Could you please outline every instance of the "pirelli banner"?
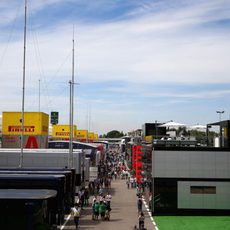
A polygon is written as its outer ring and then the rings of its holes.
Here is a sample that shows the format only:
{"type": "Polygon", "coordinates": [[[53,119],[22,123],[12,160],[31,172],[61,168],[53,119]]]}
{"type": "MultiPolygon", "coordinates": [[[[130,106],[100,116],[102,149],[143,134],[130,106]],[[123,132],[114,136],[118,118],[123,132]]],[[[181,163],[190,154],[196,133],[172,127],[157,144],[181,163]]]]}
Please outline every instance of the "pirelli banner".
{"type": "Polygon", "coordinates": [[[95,134],[94,132],[94,140],[98,140],[99,139],[98,134],[95,134]]]}
{"type": "Polygon", "coordinates": [[[82,142],[86,142],[88,138],[88,131],[86,130],[76,130],[76,139],[82,142]]]}
{"type": "MultiPolygon", "coordinates": [[[[69,140],[70,136],[70,126],[68,125],[63,125],[59,124],[57,125],[53,125],[52,128],[52,137],[54,138],[69,140]]],[[[73,138],[76,138],[76,132],[77,126],[75,125],[73,125],[73,138]]]]}
{"type": "MultiPolygon", "coordinates": [[[[24,148],[47,148],[48,142],[48,133],[49,119],[49,115],[41,112],[25,112],[24,115],[24,148]]],[[[22,112],[2,112],[2,146],[6,148],[19,148],[21,143],[20,141],[22,125],[21,121],[22,121],[22,112]]]]}
{"type": "Polygon", "coordinates": [[[88,140],[89,142],[93,142],[94,138],[94,133],[93,132],[89,132],[88,135],[88,140]]]}
{"type": "MultiPolygon", "coordinates": [[[[24,115],[24,135],[48,135],[49,115],[41,112],[25,112],[24,115]]],[[[21,125],[22,113],[20,112],[3,112],[2,115],[2,134],[5,135],[21,135],[21,125]]]]}

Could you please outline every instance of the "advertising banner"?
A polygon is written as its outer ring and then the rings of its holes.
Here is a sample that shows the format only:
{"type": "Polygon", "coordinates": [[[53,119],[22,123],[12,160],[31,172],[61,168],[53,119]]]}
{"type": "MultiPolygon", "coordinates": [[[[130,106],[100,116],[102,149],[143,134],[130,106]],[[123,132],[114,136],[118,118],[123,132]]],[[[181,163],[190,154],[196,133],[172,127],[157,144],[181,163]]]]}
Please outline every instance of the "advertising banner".
{"type": "Polygon", "coordinates": [[[88,131],[86,130],[76,130],[76,139],[77,139],[81,141],[86,141],[88,136],[88,131]]]}
{"type": "MultiPolygon", "coordinates": [[[[57,124],[59,125],[53,125],[52,128],[52,137],[55,138],[60,138],[69,139],[70,137],[70,126],[68,125],[61,125],[57,124]]],[[[73,138],[77,137],[76,136],[76,129],[77,129],[76,125],[73,125],[73,138]]]]}
{"type": "MultiPolygon", "coordinates": [[[[41,112],[25,112],[24,115],[24,135],[48,135],[49,115],[41,112]]],[[[2,115],[2,135],[21,135],[22,121],[22,113],[20,112],[3,112],[2,115]]]]}
{"type": "Polygon", "coordinates": [[[94,134],[94,140],[98,140],[99,138],[98,139],[98,134],[94,134]]]}
{"type": "Polygon", "coordinates": [[[88,135],[88,139],[91,143],[94,139],[94,133],[93,132],[89,132],[88,135]]]}
{"type": "Polygon", "coordinates": [[[138,145],[134,145],[133,147],[132,145],[132,168],[136,170],[136,175],[137,183],[141,183],[142,181],[142,174],[141,174],[143,166],[142,168],[142,146],[138,145]]]}

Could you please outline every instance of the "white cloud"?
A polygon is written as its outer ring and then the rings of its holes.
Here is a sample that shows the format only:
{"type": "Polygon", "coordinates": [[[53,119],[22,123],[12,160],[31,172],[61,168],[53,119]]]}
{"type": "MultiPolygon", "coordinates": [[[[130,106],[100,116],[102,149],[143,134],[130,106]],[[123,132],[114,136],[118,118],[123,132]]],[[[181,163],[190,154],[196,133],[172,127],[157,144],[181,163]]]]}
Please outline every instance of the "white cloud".
{"type": "MultiPolygon", "coordinates": [[[[228,62],[230,54],[229,33],[225,36],[198,31],[186,32],[183,36],[182,24],[185,28],[190,26],[191,20],[198,25],[201,21],[193,17],[195,13],[191,10],[185,12],[177,12],[172,19],[169,19],[165,13],[161,13],[155,16],[149,15],[143,18],[127,21],[121,21],[107,24],[88,26],[80,25],[76,25],[76,71],[79,76],[85,76],[80,80],[89,81],[98,81],[118,79],[140,82],[144,80],[154,82],[154,81],[173,82],[214,82],[229,82],[228,74],[230,70],[228,62]],[[183,20],[189,17],[189,20],[183,20]]],[[[71,47],[72,25],[65,25],[56,29],[53,33],[38,34],[38,45],[41,52],[41,58],[46,75],[53,74],[66,56],[71,53],[71,47]]],[[[5,63],[11,62],[13,68],[18,72],[18,64],[21,59],[22,53],[22,44],[18,43],[10,47],[7,53],[8,57],[5,63]]],[[[31,71],[31,75],[35,75],[38,70],[37,61],[34,57],[34,42],[30,34],[30,44],[27,49],[27,60],[28,66],[27,71],[31,71]]],[[[63,66],[62,75],[69,75],[71,64],[67,63],[63,66]]]]}
{"type": "MultiPolygon", "coordinates": [[[[127,82],[127,87],[120,89],[107,89],[123,93],[133,92],[134,88],[129,88],[136,84],[141,84],[141,97],[169,97],[181,103],[186,99],[217,98],[229,95],[229,90],[204,90],[186,93],[163,92],[159,93],[146,92],[145,86],[152,84],[185,84],[230,83],[229,75],[230,71],[230,45],[229,40],[230,34],[228,29],[213,27],[207,27],[203,25],[216,20],[229,19],[229,1],[202,1],[202,4],[194,4],[167,10],[156,11],[155,5],[148,4],[139,10],[126,15],[126,20],[96,23],[92,25],[76,21],[76,49],[75,53],[76,81],[85,84],[90,82],[119,81],[127,82]]],[[[55,96],[47,96],[42,100],[48,110],[61,108],[66,111],[64,120],[68,121],[68,82],[71,78],[72,26],[73,22],[69,22],[64,18],[60,25],[54,25],[50,31],[46,28],[41,31],[29,29],[28,34],[26,64],[26,89],[38,89],[38,79],[42,79],[47,91],[55,96]]],[[[20,41],[7,43],[0,43],[0,53],[5,53],[0,62],[0,76],[1,80],[0,89],[0,98],[3,102],[7,96],[8,103],[1,103],[0,111],[13,110],[20,110],[22,89],[22,69],[23,43],[22,36],[20,41]]],[[[126,106],[125,102],[119,102],[113,106],[118,110],[111,115],[111,110],[96,110],[97,117],[102,117],[99,123],[105,128],[112,119],[119,126],[118,118],[122,117],[131,128],[135,121],[128,122],[130,115],[135,113],[133,109],[127,112],[118,109],[126,106]],[[103,124],[105,115],[112,117],[103,124]]],[[[61,0],[45,1],[34,1],[32,11],[37,13],[49,4],[59,4],[61,0]]],[[[32,95],[25,100],[29,108],[36,108],[36,96],[32,95]]],[[[91,100],[97,105],[110,104],[110,100],[98,99],[96,94],[91,100]]],[[[6,11],[8,24],[14,17],[15,13],[10,8],[6,11]]],[[[84,121],[84,107],[79,115],[84,121]]],[[[85,102],[80,97],[80,106],[85,102]]],[[[7,6],[0,3],[0,9],[7,6]]],[[[129,99],[128,103],[131,109],[132,103],[129,99]]],[[[138,120],[137,116],[132,120],[138,120]]]]}

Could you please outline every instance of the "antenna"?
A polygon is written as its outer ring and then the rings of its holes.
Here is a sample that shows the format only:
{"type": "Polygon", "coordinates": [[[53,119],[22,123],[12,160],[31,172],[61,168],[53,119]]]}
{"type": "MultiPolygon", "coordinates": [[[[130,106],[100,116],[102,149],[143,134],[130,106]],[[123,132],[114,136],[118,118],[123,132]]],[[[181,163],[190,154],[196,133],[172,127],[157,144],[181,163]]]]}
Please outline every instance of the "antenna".
{"type": "Polygon", "coordinates": [[[40,82],[41,80],[39,78],[39,99],[38,110],[40,113],[40,82]]]}
{"type": "Polygon", "coordinates": [[[72,81],[69,81],[70,85],[70,134],[69,151],[69,158],[71,158],[71,165],[69,162],[69,166],[73,167],[73,122],[74,104],[74,83],[75,85],[74,76],[74,50],[75,52],[74,47],[74,24],[73,27],[73,31],[72,48],[72,81]]]}
{"type": "Polygon", "coordinates": [[[21,120],[21,149],[19,167],[21,168],[23,165],[23,156],[24,138],[24,113],[25,95],[25,80],[26,74],[25,70],[26,64],[26,29],[27,7],[27,0],[25,0],[25,9],[24,26],[24,44],[23,61],[23,83],[22,92],[23,90],[22,97],[22,116],[20,122],[21,120]]]}
{"type": "Polygon", "coordinates": [[[69,140],[69,147],[68,162],[68,166],[70,169],[70,157],[72,153],[72,138],[71,140],[72,134],[72,84],[71,80],[69,81],[70,87],[70,104],[69,119],[69,137],[70,135],[69,140]]]}

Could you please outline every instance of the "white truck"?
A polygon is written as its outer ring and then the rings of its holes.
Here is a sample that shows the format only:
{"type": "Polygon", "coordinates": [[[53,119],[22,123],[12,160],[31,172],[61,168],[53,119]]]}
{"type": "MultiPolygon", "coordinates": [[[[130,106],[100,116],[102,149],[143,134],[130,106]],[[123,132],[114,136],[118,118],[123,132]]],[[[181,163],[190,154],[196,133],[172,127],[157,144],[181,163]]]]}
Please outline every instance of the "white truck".
{"type": "Polygon", "coordinates": [[[73,150],[73,154],[70,154],[68,149],[23,149],[23,153],[21,155],[21,149],[0,148],[0,168],[15,168],[19,167],[20,161],[21,159],[21,168],[45,168],[49,169],[56,168],[74,168],[76,171],[76,182],[77,180],[76,192],[80,191],[79,190],[80,184],[84,184],[85,164],[85,154],[84,150],[73,150]]]}

